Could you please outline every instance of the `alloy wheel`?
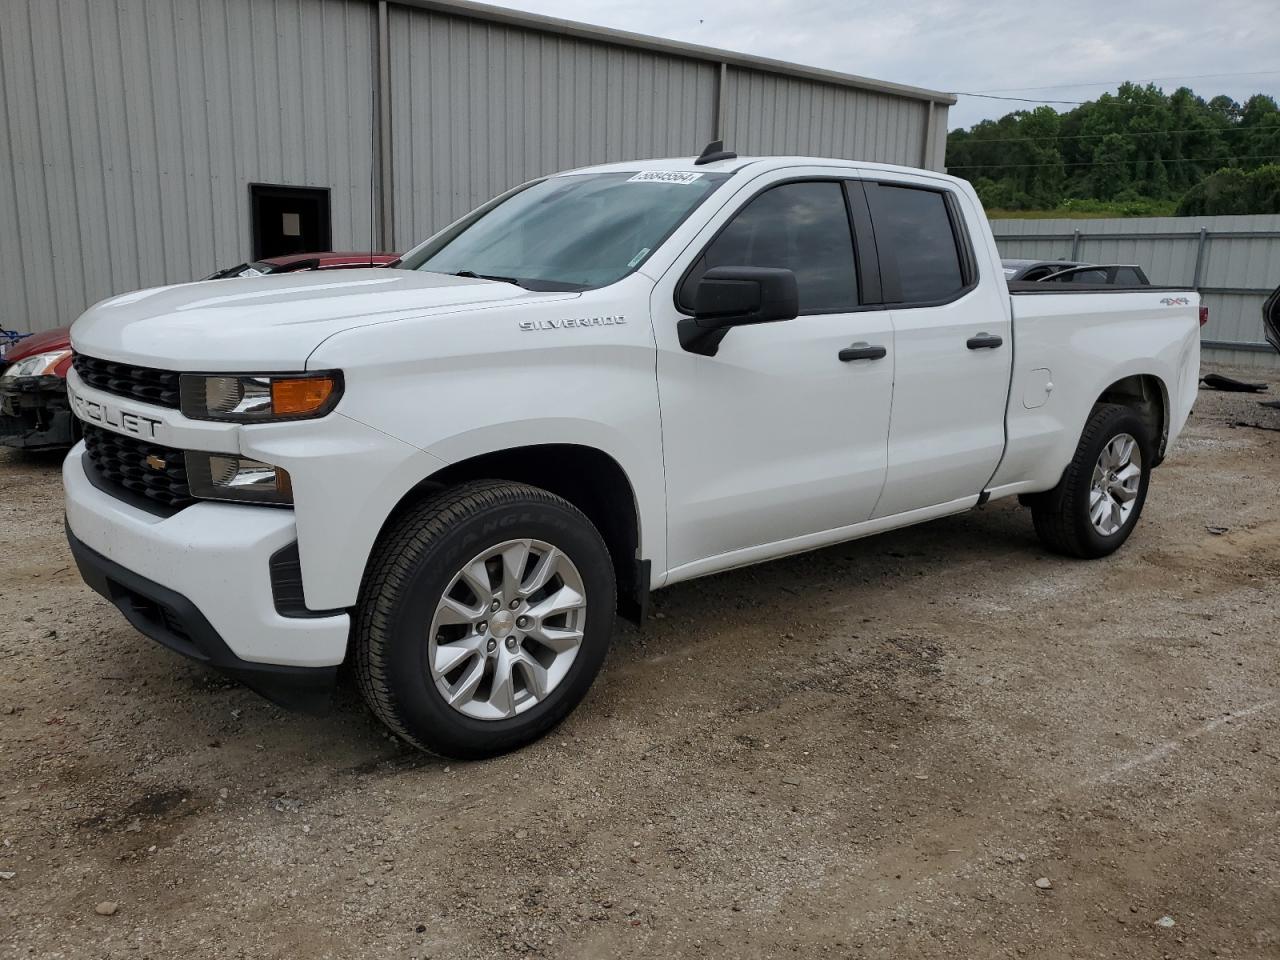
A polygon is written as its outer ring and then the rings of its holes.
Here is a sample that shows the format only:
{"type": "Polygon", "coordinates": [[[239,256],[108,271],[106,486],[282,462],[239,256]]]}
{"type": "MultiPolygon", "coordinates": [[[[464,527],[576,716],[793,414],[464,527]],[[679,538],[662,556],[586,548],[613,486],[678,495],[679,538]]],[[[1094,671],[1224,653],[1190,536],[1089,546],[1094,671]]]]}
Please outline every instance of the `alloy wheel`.
{"type": "Polygon", "coordinates": [[[503,541],[474,557],[455,574],[436,607],[428,639],[428,662],[431,679],[448,705],[465,715],[478,720],[504,720],[523,712],[545,700],[565,678],[577,656],[584,637],[586,598],[582,578],[569,556],[551,544],[530,538],[503,541]]]}
{"type": "Polygon", "coordinates": [[[1091,522],[1097,532],[1104,536],[1110,536],[1122,529],[1132,513],[1140,488],[1142,477],[1142,459],[1141,450],[1135,438],[1127,433],[1120,433],[1112,438],[1103,448],[1093,470],[1089,502],[1089,513],[1091,522]]]}

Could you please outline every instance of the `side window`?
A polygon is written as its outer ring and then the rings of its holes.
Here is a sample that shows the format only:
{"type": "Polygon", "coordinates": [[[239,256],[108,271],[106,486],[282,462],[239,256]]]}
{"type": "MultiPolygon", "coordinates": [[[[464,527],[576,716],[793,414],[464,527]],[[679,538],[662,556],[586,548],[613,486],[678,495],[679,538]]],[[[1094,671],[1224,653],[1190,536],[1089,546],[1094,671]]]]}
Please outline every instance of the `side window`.
{"type": "Polygon", "coordinates": [[[752,199],[707,247],[682,287],[681,304],[687,308],[694,285],[705,271],[716,266],[749,266],[787,268],[796,274],[801,314],[845,312],[858,307],[857,279],[852,236],[842,186],[838,182],[818,181],[781,184],[752,199]]]}
{"type": "Polygon", "coordinates": [[[883,275],[896,273],[901,289],[895,291],[886,282],[885,301],[891,303],[922,303],[944,300],[958,293],[968,285],[955,229],[943,194],[933,190],[882,184],[868,185],[867,194],[883,275]]]}

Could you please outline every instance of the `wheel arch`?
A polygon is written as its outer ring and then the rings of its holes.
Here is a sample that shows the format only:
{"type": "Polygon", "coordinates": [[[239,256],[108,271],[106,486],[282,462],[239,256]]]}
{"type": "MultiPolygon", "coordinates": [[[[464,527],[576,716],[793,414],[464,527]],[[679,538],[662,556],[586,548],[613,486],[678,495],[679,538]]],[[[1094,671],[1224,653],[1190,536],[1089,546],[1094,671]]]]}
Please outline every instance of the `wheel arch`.
{"type": "Polygon", "coordinates": [[[641,557],[641,512],[634,485],[621,464],[614,457],[596,447],[567,443],[541,443],[488,451],[448,464],[417,483],[402,496],[384,520],[377,538],[414,504],[440,490],[472,480],[497,480],[528,484],[551,492],[579,508],[601,534],[612,558],[618,589],[618,613],[640,625],[647,610],[652,563],[641,557]]]}
{"type": "Polygon", "coordinates": [[[1098,397],[1094,404],[1115,404],[1128,407],[1136,412],[1148,426],[1156,447],[1155,459],[1152,465],[1157,467],[1164,458],[1167,449],[1169,428],[1169,393],[1167,385],[1160,376],[1144,373],[1128,375],[1117,380],[1104,389],[1098,397]]]}

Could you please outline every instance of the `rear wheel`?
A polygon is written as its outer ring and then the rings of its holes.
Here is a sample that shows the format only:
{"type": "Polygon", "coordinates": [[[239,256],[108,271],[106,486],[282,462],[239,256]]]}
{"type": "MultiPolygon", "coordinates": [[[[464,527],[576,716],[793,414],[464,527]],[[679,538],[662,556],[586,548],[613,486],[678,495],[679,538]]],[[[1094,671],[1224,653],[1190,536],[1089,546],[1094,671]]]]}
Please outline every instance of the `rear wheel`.
{"type": "Polygon", "coordinates": [[[1112,404],[1097,405],[1086,424],[1075,455],[1056,489],[1030,498],[1035,528],[1042,542],[1056,552],[1083,558],[1098,558],[1114,552],[1125,542],[1139,519],[1146,497],[1153,458],[1152,441],[1147,423],[1128,407],[1112,404]]]}
{"type": "Polygon", "coordinates": [[[606,546],[592,524],[568,502],[536,487],[483,481],[464,485],[427,500],[393,524],[380,541],[362,588],[355,651],[355,670],[362,693],[374,713],[402,738],[421,749],[458,758],[477,758],[514,749],[546,733],[579,703],[601,667],[612,631],[615,596],[613,568],[606,546]]]}

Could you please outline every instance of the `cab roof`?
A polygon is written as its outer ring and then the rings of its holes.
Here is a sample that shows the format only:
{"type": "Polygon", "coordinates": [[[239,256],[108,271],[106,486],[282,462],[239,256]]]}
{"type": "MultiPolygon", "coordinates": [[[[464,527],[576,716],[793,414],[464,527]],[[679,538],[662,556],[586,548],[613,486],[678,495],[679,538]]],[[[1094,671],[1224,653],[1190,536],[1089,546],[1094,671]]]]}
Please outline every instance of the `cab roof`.
{"type": "Polygon", "coordinates": [[[609,163],[562,171],[552,176],[563,176],[590,173],[641,172],[652,171],[736,173],[749,169],[755,173],[804,166],[830,166],[862,171],[879,171],[927,176],[948,182],[959,183],[960,179],[940,172],[905,166],[829,157],[783,156],[740,156],[729,159],[713,161],[698,165],[696,156],[660,158],[609,163]]]}

